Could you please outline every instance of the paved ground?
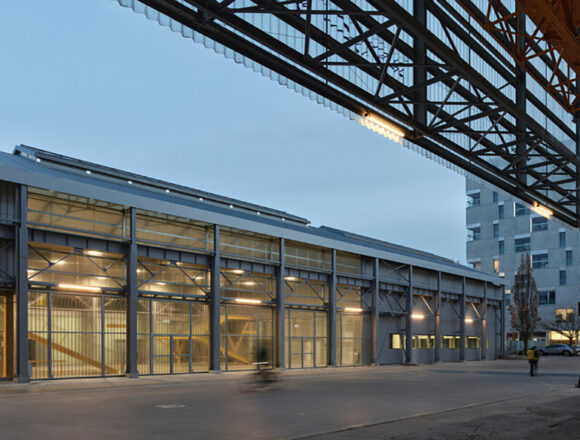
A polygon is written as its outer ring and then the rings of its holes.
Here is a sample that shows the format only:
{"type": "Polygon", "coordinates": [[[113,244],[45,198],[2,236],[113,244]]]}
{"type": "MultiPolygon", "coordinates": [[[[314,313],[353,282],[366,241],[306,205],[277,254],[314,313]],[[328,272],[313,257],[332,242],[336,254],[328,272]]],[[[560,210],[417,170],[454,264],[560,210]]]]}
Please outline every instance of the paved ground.
{"type": "Polygon", "coordinates": [[[122,378],[64,381],[38,382],[28,385],[0,383],[0,439],[133,439],[198,438],[217,439],[240,438],[244,439],[309,438],[331,440],[361,438],[425,439],[430,438],[474,439],[485,438],[522,438],[533,432],[533,438],[580,438],[580,389],[573,388],[580,373],[580,357],[566,358],[541,358],[539,376],[529,377],[525,360],[510,360],[438,364],[434,365],[350,368],[284,372],[280,388],[257,392],[247,392],[248,373],[209,374],[190,376],[156,376],[134,380],[122,378]]]}

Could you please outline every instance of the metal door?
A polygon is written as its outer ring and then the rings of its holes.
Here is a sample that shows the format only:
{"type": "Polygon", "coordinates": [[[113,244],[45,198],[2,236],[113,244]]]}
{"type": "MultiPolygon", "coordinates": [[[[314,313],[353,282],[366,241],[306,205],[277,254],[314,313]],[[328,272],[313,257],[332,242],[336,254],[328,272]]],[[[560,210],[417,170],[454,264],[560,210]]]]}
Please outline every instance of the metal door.
{"type": "Polygon", "coordinates": [[[314,337],[291,337],[291,356],[289,362],[289,368],[313,368],[315,365],[314,359],[315,351],[314,337]]]}
{"type": "Polygon", "coordinates": [[[190,348],[191,343],[189,336],[177,335],[152,335],[151,365],[151,374],[162,374],[185,373],[190,372],[191,367],[190,348]]]}

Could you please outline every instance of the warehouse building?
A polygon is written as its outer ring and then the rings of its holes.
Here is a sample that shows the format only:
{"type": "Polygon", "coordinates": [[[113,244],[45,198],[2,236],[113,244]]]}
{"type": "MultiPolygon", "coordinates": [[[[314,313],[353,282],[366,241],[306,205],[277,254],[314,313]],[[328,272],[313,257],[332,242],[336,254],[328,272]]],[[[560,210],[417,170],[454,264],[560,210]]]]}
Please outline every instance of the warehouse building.
{"type": "Polygon", "coordinates": [[[504,316],[502,279],[428,253],[326,227],[311,227],[306,219],[282,212],[20,145],[11,154],[0,153],[0,377],[26,382],[33,379],[188,373],[253,369],[264,352],[272,364],[285,368],[308,368],[400,363],[494,359],[503,354],[504,316]]]}

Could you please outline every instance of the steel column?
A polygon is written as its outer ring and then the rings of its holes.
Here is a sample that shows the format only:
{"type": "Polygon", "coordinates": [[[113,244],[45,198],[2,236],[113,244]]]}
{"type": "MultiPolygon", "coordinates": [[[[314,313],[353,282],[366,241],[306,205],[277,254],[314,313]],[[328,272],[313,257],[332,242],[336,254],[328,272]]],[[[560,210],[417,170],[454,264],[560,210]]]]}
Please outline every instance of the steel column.
{"type": "Polygon", "coordinates": [[[379,301],[380,279],[379,259],[375,257],[374,264],[374,276],[372,296],[372,363],[376,365],[380,364],[378,357],[379,353],[378,340],[380,320],[379,311],[379,301]]]}
{"type": "MultiPolygon", "coordinates": [[[[575,117],[576,134],[575,138],[576,144],[576,156],[580,159],[580,109],[575,112],[574,119],[575,117]]],[[[577,199],[576,206],[576,213],[577,223],[576,227],[580,227],[580,198],[577,199]]],[[[576,187],[580,189],[580,169],[577,168],[576,173],[576,187]]]]}
{"type": "Polygon", "coordinates": [[[217,373],[221,372],[220,361],[220,301],[221,297],[220,288],[220,251],[219,247],[220,237],[220,227],[216,224],[214,227],[214,256],[211,267],[211,292],[210,315],[210,369],[217,373]]]}
{"type": "Polygon", "coordinates": [[[434,361],[439,363],[440,359],[441,336],[440,327],[440,322],[441,300],[441,272],[437,272],[437,290],[435,294],[434,309],[435,307],[434,326],[435,343],[434,352],[434,361]]]}
{"type": "Polygon", "coordinates": [[[329,292],[328,315],[328,365],[334,367],[336,366],[337,356],[336,349],[337,343],[336,338],[337,334],[336,329],[337,318],[336,297],[337,274],[336,273],[336,250],[332,248],[331,269],[332,271],[329,277],[329,292]]]}
{"type": "Polygon", "coordinates": [[[414,266],[410,265],[408,271],[408,288],[405,300],[406,313],[405,318],[405,363],[411,363],[413,362],[412,323],[413,301],[413,267],[414,266]]]}
{"type": "MultiPolygon", "coordinates": [[[[527,148],[526,141],[526,122],[521,118],[517,118],[516,123],[516,136],[518,140],[517,149],[517,153],[520,157],[515,168],[519,169],[516,173],[516,178],[525,185],[527,181],[526,173],[522,170],[526,167],[527,161],[525,154],[527,148]]],[[[526,111],[526,71],[516,63],[515,70],[515,74],[516,104],[518,108],[524,112],[526,111]]],[[[517,43],[519,51],[523,51],[525,47],[526,24],[525,14],[520,14],[516,17],[518,30],[520,34],[517,38],[517,43]]]]}
{"type": "Polygon", "coordinates": [[[16,365],[17,369],[16,380],[21,383],[28,383],[30,379],[28,357],[29,359],[28,346],[28,276],[27,272],[28,264],[28,232],[27,209],[28,189],[25,185],[20,185],[17,190],[18,194],[16,200],[18,205],[19,219],[19,223],[16,227],[16,237],[17,259],[16,277],[17,339],[16,343],[17,355],[16,365]]]}
{"type": "Polygon", "coordinates": [[[277,365],[279,369],[286,369],[285,350],[285,255],[285,240],[281,237],[279,240],[279,247],[280,257],[277,278],[276,307],[277,318],[276,337],[277,365]]]}
{"type": "Polygon", "coordinates": [[[459,355],[460,361],[465,361],[465,319],[466,315],[465,310],[465,295],[466,281],[465,277],[462,277],[462,288],[460,298],[460,348],[459,355]]]}
{"type": "Polygon", "coordinates": [[[487,358],[487,290],[488,284],[486,280],[483,286],[484,288],[483,293],[483,297],[481,305],[481,359],[484,360],[487,358]]]}
{"type": "Polygon", "coordinates": [[[502,286],[502,291],[501,310],[500,317],[501,315],[500,330],[500,353],[502,358],[505,358],[505,333],[506,329],[505,314],[505,286],[502,286]]]}
{"type": "MultiPolygon", "coordinates": [[[[413,85],[424,84],[427,79],[426,68],[427,55],[424,37],[414,37],[414,61],[416,65],[413,68],[413,85]]],[[[415,97],[413,107],[414,117],[417,122],[426,126],[427,118],[427,86],[418,89],[415,93],[415,97]]],[[[422,25],[426,26],[427,11],[425,5],[425,0],[414,0],[413,7],[414,18],[422,25]]]]}
{"type": "Polygon", "coordinates": [[[139,377],[137,365],[137,292],[138,288],[137,273],[138,264],[137,251],[136,220],[136,208],[131,207],[129,211],[129,239],[126,271],[127,285],[126,289],[127,311],[127,357],[126,376],[133,378],[139,377]]]}

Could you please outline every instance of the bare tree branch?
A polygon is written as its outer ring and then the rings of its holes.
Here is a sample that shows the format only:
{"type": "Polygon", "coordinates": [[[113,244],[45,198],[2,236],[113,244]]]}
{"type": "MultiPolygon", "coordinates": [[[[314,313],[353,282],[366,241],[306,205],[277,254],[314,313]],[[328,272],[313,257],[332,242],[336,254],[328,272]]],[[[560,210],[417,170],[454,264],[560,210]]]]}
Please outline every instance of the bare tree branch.
{"type": "Polygon", "coordinates": [[[519,332],[520,340],[524,342],[524,354],[528,348],[528,342],[533,335],[539,320],[538,313],[538,294],[535,281],[532,275],[532,270],[530,262],[530,256],[528,252],[526,255],[522,255],[521,263],[515,275],[515,282],[512,288],[512,304],[510,305],[511,321],[512,328],[519,332]]]}

